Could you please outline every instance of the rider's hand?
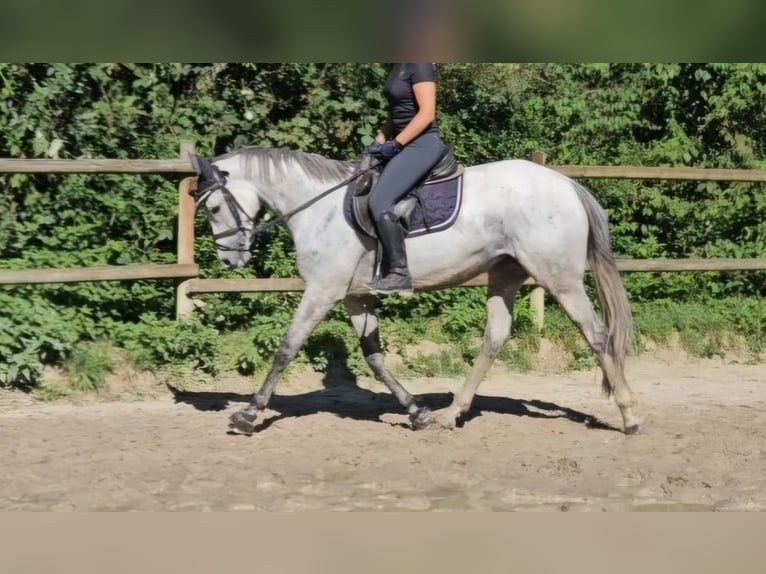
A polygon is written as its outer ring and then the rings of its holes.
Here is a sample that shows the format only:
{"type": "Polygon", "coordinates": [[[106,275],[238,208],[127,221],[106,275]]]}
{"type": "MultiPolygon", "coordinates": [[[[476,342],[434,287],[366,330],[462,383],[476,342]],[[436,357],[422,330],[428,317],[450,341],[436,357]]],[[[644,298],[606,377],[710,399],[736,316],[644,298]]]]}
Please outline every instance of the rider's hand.
{"type": "Polygon", "coordinates": [[[402,147],[400,143],[397,140],[393,139],[387,141],[382,144],[376,141],[374,141],[366,148],[364,152],[386,161],[392,158],[401,151],[402,147]]]}

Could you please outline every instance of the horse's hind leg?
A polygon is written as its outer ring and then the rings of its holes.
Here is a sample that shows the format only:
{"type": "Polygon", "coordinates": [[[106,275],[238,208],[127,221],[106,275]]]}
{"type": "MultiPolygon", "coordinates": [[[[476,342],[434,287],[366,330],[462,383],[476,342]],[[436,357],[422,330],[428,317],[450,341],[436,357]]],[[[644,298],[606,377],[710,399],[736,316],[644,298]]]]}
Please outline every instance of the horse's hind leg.
{"type": "Polygon", "coordinates": [[[509,338],[511,332],[513,305],[519,289],[526,279],[528,275],[519,268],[504,262],[492,268],[488,275],[488,288],[486,305],[487,313],[487,320],[482,348],[470,371],[468,376],[450,406],[433,413],[434,423],[444,428],[454,428],[458,418],[469,410],[477,389],[500,351],[509,338]]]}
{"type": "Polygon", "coordinates": [[[376,300],[375,296],[349,296],[344,301],[350,316],[352,324],[357,332],[365,359],[378,380],[383,382],[400,403],[406,409],[414,427],[419,429],[428,425],[431,421],[431,412],[428,408],[418,406],[413,396],[402,386],[385,365],[379,335],[378,320],[375,310],[376,300]]]}
{"type": "Polygon", "coordinates": [[[548,286],[551,294],[555,296],[559,303],[582,332],[591,347],[597,355],[601,364],[604,378],[605,388],[611,389],[623,419],[625,434],[634,434],[640,429],[641,421],[633,412],[635,401],[630,388],[626,380],[623,368],[619,367],[615,360],[607,350],[606,339],[606,329],[597,316],[581,281],[568,282],[565,287],[561,281],[557,281],[555,285],[548,286]]]}

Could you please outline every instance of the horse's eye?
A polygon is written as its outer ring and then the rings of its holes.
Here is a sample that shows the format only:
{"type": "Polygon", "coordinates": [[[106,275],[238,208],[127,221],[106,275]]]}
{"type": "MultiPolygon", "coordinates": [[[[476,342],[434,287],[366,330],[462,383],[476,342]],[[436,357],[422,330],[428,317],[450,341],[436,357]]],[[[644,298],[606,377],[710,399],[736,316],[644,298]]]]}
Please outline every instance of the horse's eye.
{"type": "Polygon", "coordinates": [[[210,209],[210,213],[213,215],[217,214],[220,210],[220,206],[214,206],[214,207],[210,209]]]}

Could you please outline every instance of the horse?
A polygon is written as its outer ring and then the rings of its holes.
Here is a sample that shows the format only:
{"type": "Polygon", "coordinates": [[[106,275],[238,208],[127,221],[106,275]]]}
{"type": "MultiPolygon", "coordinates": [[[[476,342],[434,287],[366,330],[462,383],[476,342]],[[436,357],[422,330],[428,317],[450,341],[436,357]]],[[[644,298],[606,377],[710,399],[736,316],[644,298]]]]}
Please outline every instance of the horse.
{"type": "Polygon", "coordinates": [[[624,434],[631,435],[641,430],[642,420],[633,412],[636,402],[623,371],[631,343],[632,317],[627,295],[612,251],[608,216],[585,186],[548,167],[521,159],[506,159],[463,168],[463,197],[459,215],[449,228],[405,240],[414,293],[459,285],[482,273],[487,273],[486,322],[482,347],[467,376],[449,406],[435,411],[420,405],[384,364],[376,310],[378,297],[371,288],[376,267],[376,240],[354,228],[344,216],[344,192],[359,170],[360,160],[338,161],[314,153],[250,145],[209,159],[190,153],[190,160],[197,175],[196,207],[206,211],[220,263],[232,269],[249,263],[258,215],[265,204],[278,218],[268,223],[285,222],[294,241],[298,273],[305,282],[305,290],[290,325],[279,346],[266,377],[247,407],[230,415],[229,432],[253,435],[258,416],[266,407],[283,372],[315,328],[337,303],[344,302],[360,342],[361,350],[375,378],[384,384],[407,412],[413,429],[438,428],[453,429],[469,408],[482,380],[511,334],[514,302],[521,285],[530,278],[549,292],[577,326],[597,356],[603,373],[602,390],[607,398],[613,397],[622,417],[624,434]],[[588,266],[593,274],[602,316],[598,316],[585,290],[584,275],[588,266]]]}

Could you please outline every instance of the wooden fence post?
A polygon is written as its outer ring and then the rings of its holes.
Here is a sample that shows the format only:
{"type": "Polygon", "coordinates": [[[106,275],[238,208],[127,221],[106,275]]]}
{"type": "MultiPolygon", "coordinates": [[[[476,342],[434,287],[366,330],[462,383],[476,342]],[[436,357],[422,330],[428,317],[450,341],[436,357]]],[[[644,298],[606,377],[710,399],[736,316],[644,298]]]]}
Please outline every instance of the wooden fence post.
{"type": "MultiPolygon", "coordinates": [[[[545,290],[541,287],[537,286],[532,289],[530,295],[530,305],[533,312],[533,321],[538,330],[542,330],[544,323],[545,290]]],[[[542,152],[537,151],[532,153],[531,157],[531,161],[542,165],[546,164],[546,155],[542,152]]]]}
{"type": "MultiPolygon", "coordinates": [[[[190,193],[196,186],[196,177],[186,177],[179,184],[177,259],[177,263],[194,263],[194,226],[195,202],[190,193]]],[[[187,280],[177,285],[176,304],[176,318],[180,319],[192,313],[194,305],[187,292],[187,280]]],[[[188,153],[195,153],[195,144],[191,141],[182,141],[180,145],[180,159],[188,161],[188,153]]]]}

